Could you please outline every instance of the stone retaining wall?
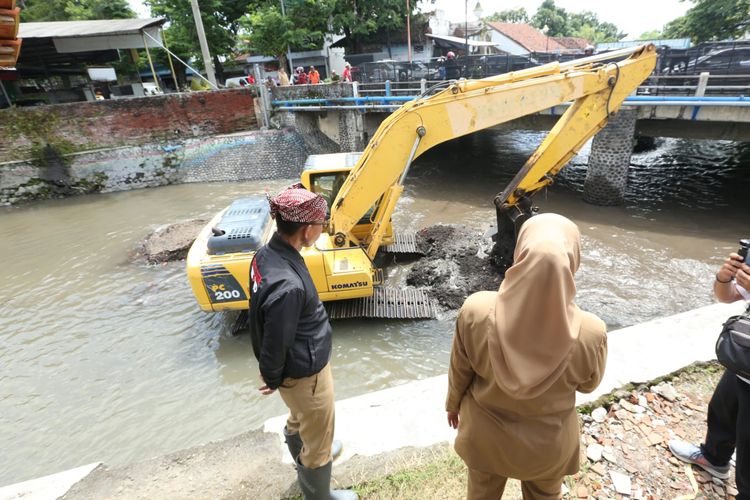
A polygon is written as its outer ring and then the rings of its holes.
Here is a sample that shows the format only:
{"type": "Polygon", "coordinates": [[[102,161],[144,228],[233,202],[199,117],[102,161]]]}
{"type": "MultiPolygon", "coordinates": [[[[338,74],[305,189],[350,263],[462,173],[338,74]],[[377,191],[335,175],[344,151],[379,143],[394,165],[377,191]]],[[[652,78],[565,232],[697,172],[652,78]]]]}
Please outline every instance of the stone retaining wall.
{"type": "Polygon", "coordinates": [[[588,168],[584,186],[584,200],[595,205],[617,205],[622,204],[627,184],[627,178],[634,141],[637,116],[637,109],[623,108],[610,118],[606,126],[594,137],[588,162],[588,168]]]}
{"type": "Polygon", "coordinates": [[[308,155],[335,151],[335,145],[307,139],[295,129],[286,128],[281,130],[256,131],[220,136],[197,138],[167,145],[154,144],[132,147],[111,148],[48,158],[44,166],[35,161],[20,161],[0,163],[0,205],[10,205],[28,201],[99,192],[110,192],[188,182],[232,181],[277,178],[297,178],[308,155]]]}

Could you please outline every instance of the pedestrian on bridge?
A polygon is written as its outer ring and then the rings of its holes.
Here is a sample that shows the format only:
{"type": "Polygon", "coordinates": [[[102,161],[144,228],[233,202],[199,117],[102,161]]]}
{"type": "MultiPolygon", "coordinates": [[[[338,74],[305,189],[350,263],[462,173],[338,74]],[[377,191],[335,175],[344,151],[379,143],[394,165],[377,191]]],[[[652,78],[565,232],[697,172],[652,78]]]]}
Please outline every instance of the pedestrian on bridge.
{"type": "Polygon", "coordinates": [[[320,83],[320,75],[318,71],[314,66],[310,66],[310,68],[307,77],[308,75],[308,80],[310,84],[316,84],[320,83]]]}
{"type": "Polygon", "coordinates": [[[580,260],[580,232],[573,222],[557,214],[542,214],[530,218],[521,228],[514,254],[514,264],[507,271],[498,292],[476,292],[464,302],[457,319],[450,360],[446,407],[448,424],[459,430],[454,447],[468,467],[468,500],[500,499],[508,477],[522,480],[523,499],[559,499],[564,476],[578,473],[580,432],[575,404],[575,392],[592,392],[599,384],[603,375],[607,356],[606,326],[599,318],[578,308],[574,301],[576,290],[574,279],[580,260]]]}
{"type": "Polygon", "coordinates": [[[288,75],[283,67],[280,67],[278,71],[278,75],[279,83],[280,86],[289,86],[290,84],[289,76],[288,75]]]}

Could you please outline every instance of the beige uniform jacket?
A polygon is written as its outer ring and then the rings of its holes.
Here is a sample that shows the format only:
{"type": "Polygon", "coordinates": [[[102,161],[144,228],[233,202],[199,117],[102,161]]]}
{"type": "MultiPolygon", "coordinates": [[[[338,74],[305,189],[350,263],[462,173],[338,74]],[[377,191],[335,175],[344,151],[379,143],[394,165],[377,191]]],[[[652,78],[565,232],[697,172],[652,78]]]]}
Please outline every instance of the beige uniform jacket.
{"type": "Polygon", "coordinates": [[[504,393],[495,381],[488,353],[487,337],[495,332],[495,312],[496,292],[479,292],[467,299],[458,318],[452,350],[449,374],[449,388],[446,406],[446,411],[459,411],[460,422],[454,448],[469,467],[483,472],[525,480],[556,478],[579,471],[579,428],[575,405],[575,392],[592,392],[601,381],[605,367],[607,351],[606,326],[597,316],[584,312],[578,339],[567,367],[547,391],[534,399],[518,400],[504,393]]]}

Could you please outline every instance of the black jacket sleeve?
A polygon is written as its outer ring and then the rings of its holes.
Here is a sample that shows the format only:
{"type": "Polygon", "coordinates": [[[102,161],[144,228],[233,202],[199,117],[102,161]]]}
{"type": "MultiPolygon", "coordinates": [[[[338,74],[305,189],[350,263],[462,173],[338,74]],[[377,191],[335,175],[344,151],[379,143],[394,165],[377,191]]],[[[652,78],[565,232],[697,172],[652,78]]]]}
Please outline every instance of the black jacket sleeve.
{"type": "Polygon", "coordinates": [[[281,385],[288,352],[294,341],[299,319],[304,305],[304,289],[294,287],[285,289],[271,297],[263,304],[264,332],[259,361],[260,372],[267,386],[272,389],[276,389],[281,385]]]}

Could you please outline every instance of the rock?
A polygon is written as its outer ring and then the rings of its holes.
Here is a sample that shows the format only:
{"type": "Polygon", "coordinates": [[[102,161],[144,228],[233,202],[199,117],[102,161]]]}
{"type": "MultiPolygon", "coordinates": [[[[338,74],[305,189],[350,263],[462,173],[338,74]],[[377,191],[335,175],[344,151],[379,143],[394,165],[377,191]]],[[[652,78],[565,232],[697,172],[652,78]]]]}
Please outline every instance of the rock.
{"type": "Polygon", "coordinates": [[[606,409],[602,407],[598,407],[591,412],[591,416],[593,420],[599,423],[603,423],[605,420],[607,415],[607,411],[606,409]]]}
{"type": "Polygon", "coordinates": [[[617,464],[617,459],[615,454],[612,448],[607,446],[602,451],[602,457],[609,462],[613,464],[617,464]]]}
{"type": "Polygon", "coordinates": [[[724,481],[718,478],[712,476],[711,479],[714,485],[722,487],[724,486],[724,481]]]}
{"type": "Polygon", "coordinates": [[[630,476],[614,471],[610,470],[609,473],[616,492],[621,494],[630,496],[631,492],[631,480],[630,476]]]}
{"type": "Polygon", "coordinates": [[[614,397],[618,399],[628,398],[630,396],[630,392],[626,391],[622,389],[617,389],[614,393],[614,397]]]}
{"type": "Polygon", "coordinates": [[[662,443],[664,440],[663,436],[655,432],[651,432],[653,433],[648,434],[647,439],[650,445],[653,446],[657,444],[662,443]]]}
{"type": "Polygon", "coordinates": [[[642,395],[639,395],[637,399],[637,403],[639,406],[644,407],[644,408],[649,406],[648,401],[646,397],[642,395]]]}
{"type": "Polygon", "coordinates": [[[590,467],[590,470],[596,473],[601,476],[603,476],[606,474],[606,470],[605,466],[601,463],[596,463],[590,467]]]}
{"type": "Polygon", "coordinates": [[[596,444],[591,444],[587,446],[586,450],[586,454],[587,458],[593,462],[597,462],[601,459],[604,448],[602,445],[594,443],[596,444]]]}
{"type": "Polygon", "coordinates": [[[581,485],[576,490],[576,494],[577,498],[588,498],[589,493],[587,488],[585,486],[581,485]]]}
{"type": "Polygon", "coordinates": [[[730,485],[729,484],[726,488],[726,492],[727,494],[735,497],[738,495],[739,495],[739,491],[734,487],[730,485]]]}
{"type": "Polygon", "coordinates": [[[674,402],[677,398],[677,394],[674,388],[671,384],[667,383],[662,383],[658,385],[651,387],[651,391],[659,395],[670,402],[674,402]]]}
{"type": "Polygon", "coordinates": [[[569,487],[564,483],[563,483],[561,488],[561,492],[563,496],[564,496],[568,495],[569,491],[569,487]]]}
{"type": "Polygon", "coordinates": [[[712,477],[709,473],[708,473],[704,471],[700,470],[694,475],[698,483],[704,484],[707,483],[711,481],[712,477]]]}
{"type": "Polygon", "coordinates": [[[637,414],[644,413],[645,409],[641,406],[635,405],[624,399],[619,400],[619,405],[624,409],[632,413],[637,414]]]}
{"type": "Polygon", "coordinates": [[[137,250],[136,255],[145,257],[150,263],[159,263],[183,259],[186,257],[190,247],[202,228],[206,225],[207,221],[202,219],[195,219],[165,226],[159,228],[148,236],[143,243],[141,247],[137,250]]]}
{"type": "Polygon", "coordinates": [[[677,466],[681,466],[682,464],[683,463],[676,458],[674,457],[669,457],[668,461],[673,465],[677,466]]]}

